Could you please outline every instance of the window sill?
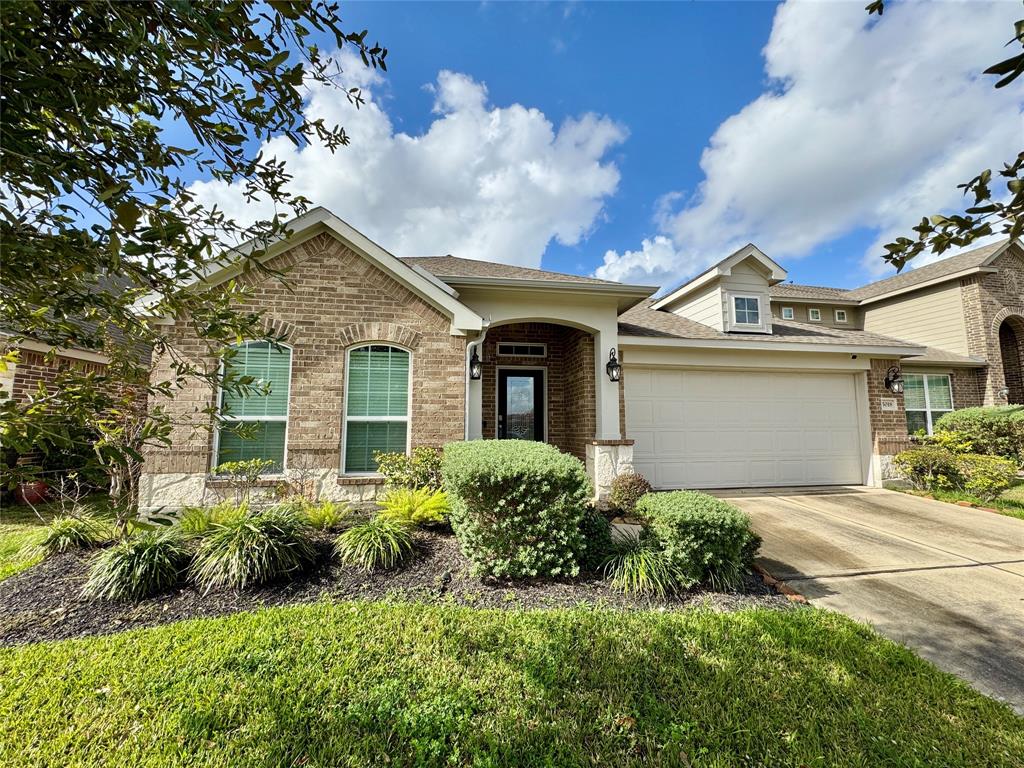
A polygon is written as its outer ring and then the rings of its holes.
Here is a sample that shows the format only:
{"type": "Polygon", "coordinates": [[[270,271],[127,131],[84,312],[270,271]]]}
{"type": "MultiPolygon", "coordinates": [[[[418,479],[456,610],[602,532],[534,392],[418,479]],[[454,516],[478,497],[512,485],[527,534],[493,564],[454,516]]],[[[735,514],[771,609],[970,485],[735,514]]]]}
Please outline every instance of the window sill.
{"type": "MultiPolygon", "coordinates": [[[[265,475],[255,482],[252,487],[274,487],[283,482],[288,482],[289,478],[285,474],[265,475]]],[[[228,477],[220,476],[208,475],[206,479],[206,483],[208,487],[219,488],[230,488],[238,482],[228,477]]]]}
{"type": "Polygon", "coordinates": [[[348,475],[342,474],[337,477],[337,484],[343,486],[366,485],[383,485],[386,479],[381,475],[377,474],[359,475],[348,475]]]}

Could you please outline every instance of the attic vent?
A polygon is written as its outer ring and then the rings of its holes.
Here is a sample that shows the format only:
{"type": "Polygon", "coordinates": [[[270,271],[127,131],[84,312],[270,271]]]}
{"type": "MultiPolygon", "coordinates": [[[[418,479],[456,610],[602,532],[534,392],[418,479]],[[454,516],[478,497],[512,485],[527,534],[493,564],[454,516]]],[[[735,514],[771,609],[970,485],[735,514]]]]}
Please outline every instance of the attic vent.
{"type": "Polygon", "coordinates": [[[531,357],[546,357],[546,345],[540,344],[499,343],[497,347],[497,355],[502,356],[531,357]]]}

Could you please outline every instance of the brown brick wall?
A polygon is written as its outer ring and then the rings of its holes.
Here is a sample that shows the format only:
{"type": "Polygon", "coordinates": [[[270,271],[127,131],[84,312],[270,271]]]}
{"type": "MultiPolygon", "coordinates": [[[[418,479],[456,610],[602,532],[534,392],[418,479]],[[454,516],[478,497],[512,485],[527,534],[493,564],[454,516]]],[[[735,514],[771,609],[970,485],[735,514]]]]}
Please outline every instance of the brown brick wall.
{"type": "Polygon", "coordinates": [[[985,374],[983,369],[951,369],[950,374],[954,409],[981,406],[984,400],[984,394],[985,374]]]}
{"type": "Polygon", "coordinates": [[[1012,324],[1016,322],[1024,329],[1024,319],[1024,259],[1017,250],[1010,250],[994,262],[997,272],[970,276],[961,281],[969,351],[971,355],[984,357],[989,363],[982,392],[984,404],[991,405],[1006,402],[998,397],[998,392],[1007,385],[999,339],[999,330],[1003,322],[1009,319],[1012,324]]]}
{"type": "Polygon", "coordinates": [[[60,371],[70,367],[76,368],[84,373],[102,374],[106,368],[105,364],[75,359],[58,355],[49,363],[43,353],[25,350],[21,350],[15,370],[11,396],[18,401],[23,401],[36,392],[40,383],[50,389],[60,371]]]}
{"type": "Polygon", "coordinates": [[[565,451],[584,459],[586,441],[594,438],[596,427],[593,336],[570,327],[547,323],[514,323],[493,328],[488,332],[484,345],[481,382],[482,386],[482,433],[485,438],[495,438],[497,434],[497,367],[520,367],[543,368],[545,372],[547,423],[546,441],[565,451]],[[497,355],[498,342],[542,343],[547,346],[546,358],[497,355]]]}
{"type": "Polygon", "coordinates": [[[871,359],[871,367],[868,373],[868,391],[870,422],[870,428],[874,455],[891,456],[909,447],[910,443],[907,428],[903,395],[890,392],[884,385],[887,371],[892,366],[899,366],[899,361],[895,359],[877,359],[871,359]],[[897,407],[895,411],[882,411],[881,402],[883,398],[897,400],[897,407]]]}
{"type": "MultiPolygon", "coordinates": [[[[293,347],[289,413],[287,465],[311,468],[340,468],[346,349],[358,343],[390,341],[412,349],[411,443],[435,445],[464,438],[465,378],[465,339],[449,335],[450,321],[443,314],[330,235],[319,235],[274,259],[271,268],[287,271],[286,282],[253,274],[246,278],[251,294],[239,307],[260,313],[270,326],[288,332],[287,342],[293,347]]],[[[173,413],[176,423],[172,449],[152,449],[147,457],[147,473],[204,472],[210,469],[212,441],[208,417],[200,412],[214,402],[214,391],[200,383],[190,382],[171,399],[160,402],[173,413]]],[[[217,364],[186,321],[178,321],[171,333],[177,351],[206,366],[217,364]]],[[[159,361],[154,380],[166,378],[171,372],[165,361],[159,361]]]]}

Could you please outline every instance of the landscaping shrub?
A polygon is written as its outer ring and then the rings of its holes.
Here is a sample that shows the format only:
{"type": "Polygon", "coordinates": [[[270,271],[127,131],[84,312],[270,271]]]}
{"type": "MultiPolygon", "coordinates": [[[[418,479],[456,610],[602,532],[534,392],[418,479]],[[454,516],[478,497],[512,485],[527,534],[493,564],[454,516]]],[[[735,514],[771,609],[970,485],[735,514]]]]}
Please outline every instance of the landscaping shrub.
{"type": "Polygon", "coordinates": [[[635,472],[628,472],[616,476],[611,485],[609,500],[611,505],[626,515],[633,515],[637,503],[643,496],[652,491],[652,486],[643,475],[635,472]]]}
{"type": "Polygon", "coordinates": [[[396,488],[387,492],[379,502],[382,509],[379,515],[402,523],[418,525],[443,522],[450,511],[447,496],[443,491],[433,491],[428,488],[413,489],[403,488],[396,488]]]}
{"type": "Polygon", "coordinates": [[[62,553],[75,549],[93,548],[112,538],[110,528],[105,522],[88,513],[55,517],[46,528],[44,537],[39,544],[39,550],[45,555],[51,555],[55,553],[62,553]]]}
{"type": "Polygon", "coordinates": [[[217,525],[222,525],[230,521],[249,514],[249,507],[247,502],[237,504],[232,501],[223,501],[208,507],[186,507],[182,509],[179,522],[181,533],[187,536],[200,536],[205,534],[217,525]]]}
{"type": "Polygon", "coordinates": [[[747,515],[726,502],[706,494],[689,491],[646,494],[637,504],[637,514],[647,520],[681,586],[688,587],[700,583],[708,583],[716,587],[736,587],[756,553],[760,540],[752,530],[747,515]]]}
{"type": "Polygon", "coordinates": [[[125,538],[98,555],[91,567],[83,592],[85,597],[115,600],[137,600],[171,588],[178,583],[189,562],[190,554],[179,531],[173,529],[160,531],[144,531],[125,538]]]}
{"type": "Polygon", "coordinates": [[[351,527],[336,538],[335,551],[341,562],[358,567],[368,572],[375,570],[392,568],[406,559],[413,552],[413,543],[408,524],[396,519],[380,516],[376,516],[368,521],[351,527]]]}
{"type": "Polygon", "coordinates": [[[441,470],[441,450],[432,446],[418,446],[412,450],[411,454],[375,452],[374,457],[378,464],[378,472],[385,477],[386,487],[392,489],[402,488],[411,489],[426,488],[435,491],[443,489],[443,480],[441,470]]]}
{"type": "Polygon", "coordinates": [[[578,557],[583,548],[581,525],[592,490],[584,466],[577,458],[561,452],[553,446],[533,441],[505,440],[479,440],[448,444],[444,451],[442,470],[451,508],[451,521],[464,553],[472,561],[475,574],[505,578],[526,578],[542,576],[573,576],[579,573],[578,557]]]}
{"type": "Polygon", "coordinates": [[[919,490],[949,489],[956,486],[960,481],[957,466],[957,456],[947,448],[934,445],[923,445],[903,451],[893,457],[893,465],[899,474],[919,490]]]}
{"type": "Polygon", "coordinates": [[[958,475],[961,479],[961,486],[964,491],[988,503],[999,497],[1013,482],[1016,476],[1017,466],[1015,462],[1002,457],[976,454],[965,454],[957,458],[958,475]]]}
{"type": "Polygon", "coordinates": [[[614,551],[611,525],[605,516],[591,506],[584,511],[580,526],[580,530],[582,538],[582,548],[578,555],[577,560],[582,568],[592,572],[598,570],[614,551]]]}
{"type": "Polygon", "coordinates": [[[603,565],[604,574],[614,588],[626,594],[663,596],[676,590],[681,584],[680,575],[675,568],[672,561],[654,538],[649,534],[645,533],[638,536],[632,536],[618,543],[611,556],[606,559],[603,565]]]}
{"type": "Polygon", "coordinates": [[[323,532],[337,530],[352,513],[352,507],[346,502],[335,502],[327,500],[313,501],[304,497],[294,497],[277,505],[281,508],[292,511],[301,517],[311,528],[323,532]]]}
{"type": "Polygon", "coordinates": [[[243,589],[249,586],[267,582],[304,569],[316,560],[316,550],[310,537],[310,526],[302,516],[287,508],[273,507],[259,512],[252,512],[215,524],[201,540],[195,555],[191,570],[192,579],[207,591],[221,587],[243,589]]]}
{"type": "Polygon", "coordinates": [[[972,452],[1000,456],[1016,462],[1018,466],[1024,465],[1024,406],[1012,405],[1011,406],[963,408],[944,415],[935,423],[935,432],[957,432],[972,443],[972,452]]]}

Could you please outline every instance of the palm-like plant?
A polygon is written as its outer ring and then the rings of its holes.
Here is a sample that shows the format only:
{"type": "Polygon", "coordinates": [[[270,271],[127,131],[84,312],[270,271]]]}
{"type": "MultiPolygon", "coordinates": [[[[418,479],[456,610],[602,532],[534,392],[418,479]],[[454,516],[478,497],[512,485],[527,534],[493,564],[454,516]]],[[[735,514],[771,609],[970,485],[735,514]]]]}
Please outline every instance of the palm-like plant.
{"type": "Polygon", "coordinates": [[[388,492],[380,501],[381,510],[380,515],[386,518],[409,524],[439,523],[445,520],[449,511],[447,495],[442,491],[437,491],[427,488],[412,489],[406,488],[398,488],[388,492]]]}

